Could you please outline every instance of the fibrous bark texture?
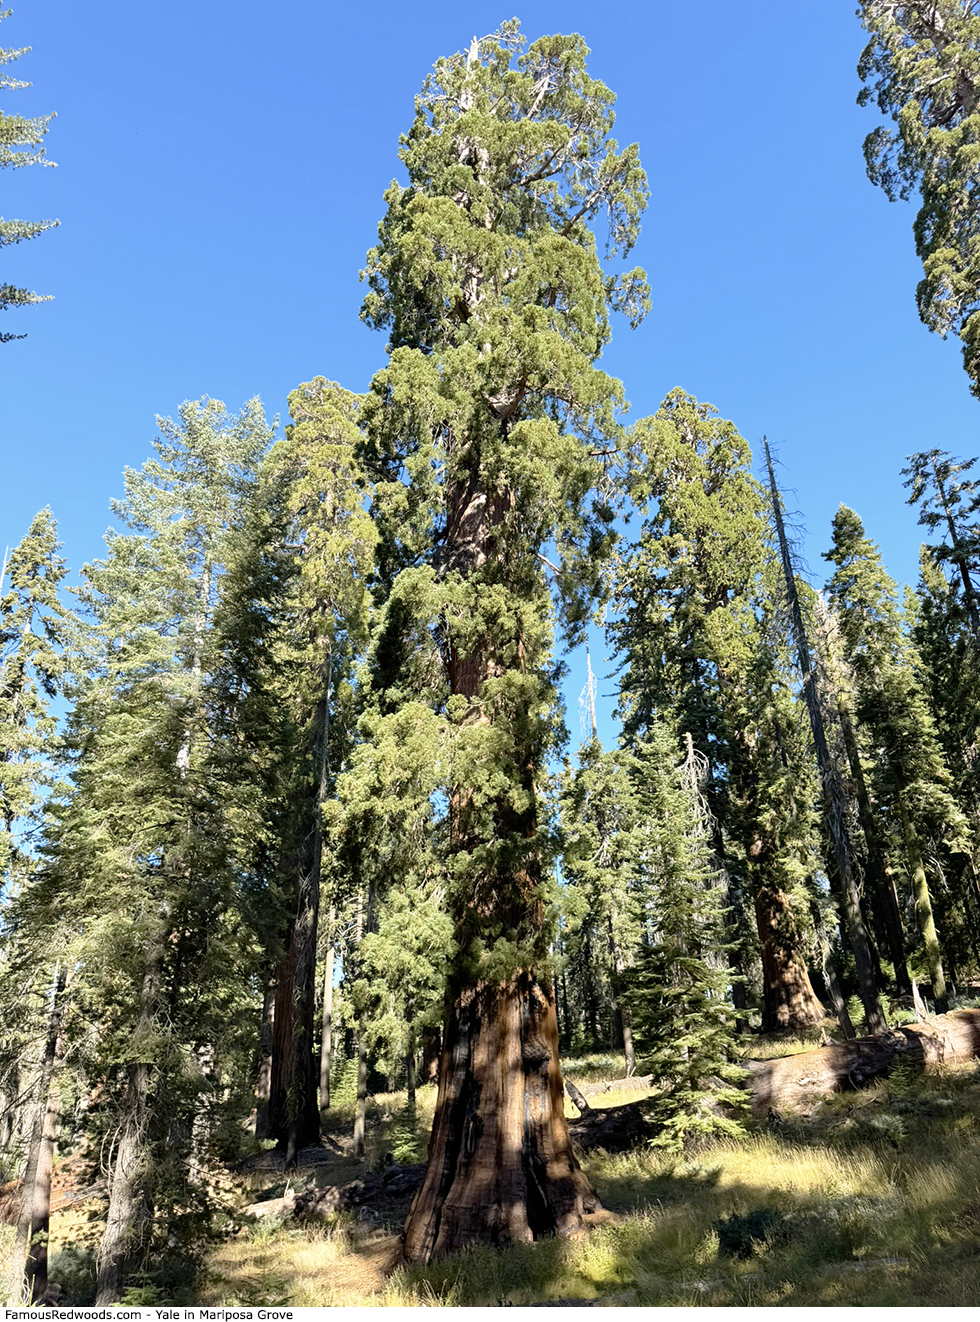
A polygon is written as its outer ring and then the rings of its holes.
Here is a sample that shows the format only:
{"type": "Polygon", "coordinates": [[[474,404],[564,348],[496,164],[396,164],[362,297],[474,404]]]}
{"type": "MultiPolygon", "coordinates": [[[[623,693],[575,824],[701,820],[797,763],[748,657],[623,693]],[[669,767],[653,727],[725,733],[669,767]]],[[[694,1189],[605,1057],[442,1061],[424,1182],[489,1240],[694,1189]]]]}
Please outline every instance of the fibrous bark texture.
{"type": "Polygon", "coordinates": [[[287,1153],[287,1159],[293,1159],[300,1149],[320,1142],[320,1125],[318,1103],[318,1063],[314,1053],[316,903],[309,883],[303,886],[288,948],[277,973],[273,1029],[273,1052],[267,1131],[287,1153]]]}
{"type": "Polygon", "coordinates": [[[428,1261],[473,1242],[501,1244],[529,1241],[548,1234],[567,1234],[583,1226],[583,1217],[598,1205],[573,1152],[564,1115],[563,1088],[557,1054],[557,1026],[553,993],[528,973],[520,973],[506,983],[463,989],[452,1006],[441,1060],[439,1094],[425,1181],[413,1203],[405,1229],[404,1254],[408,1261],[428,1261]]]}
{"type": "Polygon", "coordinates": [[[762,959],[764,1000],[762,1026],[764,1032],[805,1028],[817,1023],[824,1017],[824,1009],[813,989],[805,966],[800,959],[798,938],[787,898],[776,885],[764,885],[756,894],[755,905],[762,959]]]}

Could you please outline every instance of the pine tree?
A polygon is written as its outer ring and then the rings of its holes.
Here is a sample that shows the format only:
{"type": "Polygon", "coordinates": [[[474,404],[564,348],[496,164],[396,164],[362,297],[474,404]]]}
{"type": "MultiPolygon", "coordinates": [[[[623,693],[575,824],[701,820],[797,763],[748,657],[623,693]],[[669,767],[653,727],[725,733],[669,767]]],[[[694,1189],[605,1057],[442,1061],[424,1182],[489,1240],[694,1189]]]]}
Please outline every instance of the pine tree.
{"type": "Polygon", "coordinates": [[[67,663],[65,653],[70,631],[70,617],[58,596],[67,569],[58,553],[57,528],[49,508],[37,513],[25,538],[4,560],[0,581],[0,893],[10,892],[29,865],[30,840],[39,827],[39,811],[45,789],[51,787],[51,759],[45,755],[57,726],[49,705],[61,689],[67,663]]]}
{"type": "Polygon", "coordinates": [[[771,500],[798,662],[803,681],[803,689],[821,781],[824,824],[829,855],[841,894],[842,909],[856,966],[859,986],[868,1031],[874,1034],[883,1033],[887,1026],[878,998],[870,945],[860,904],[857,861],[848,825],[848,803],[843,777],[831,741],[835,714],[822,702],[783,517],[782,497],[777,485],[769,446],[764,437],[764,448],[771,500]]]}
{"type": "MultiPolygon", "coordinates": [[[[635,1061],[630,1011],[623,997],[623,982],[641,939],[641,906],[637,888],[637,835],[641,810],[636,798],[634,761],[624,750],[603,751],[594,732],[579,752],[579,766],[567,775],[561,802],[563,846],[562,865],[565,884],[566,946],[572,960],[584,962],[594,997],[598,984],[607,995],[616,1030],[616,1046],[623,1050],[627,1075],[634,1071],[635,1061]]],[[[594,1035],[597,1023],[590,1024],[594,1035]]]]}
{"type": "Polygon", "coordinates": [[[391,683],[408,688],[427,665],[448,693],[436,743],[448,801],[447,900],[455,931],[439,1092],[426,1180],[406,1223],[405,1256],[426,1260],[476,1240],[520,1241],[577,1228],[593,1197],[571,1149],[563,1116],[553,988],[547,969],[552,924],[545,889],[553,843],[537,808],[541,768],[553,740],[552,609],[544,551],[553,542],[569,620],[580,620],[610,534],[611,511],[588,496],[602,476],[599,455],[613,443],[620,386],[593,365],[609,336],[609,303],[637,317],[646,296],[640,272],[616,282],[603,274],[590,225],[601,213],[613,254],[632,247],[647,193],[635,146],[620,151],[610,137],[613,95],[587,73],[581,37],[549,36],[527,47],[513,21],[459,55],[439,61],[417,100],[416,119],[401,148],[409,184],[391,186],[377,246],[369,256],[365,318],[390,334],[389,366],[375,378],[364,415],[382,539],[381,579],[394,582],[386,605],[391,642],[428,635],[439,648],[402,643],[405,666],[391,683]]]}
{"type": "Polygon", "coordinates": [[[909,456],[909,466],[901,471],[907,478],[905,485],[912,489],[907,503],[920,506],[919,522],[931,531],[942,528],[943,536],[939,544],[932,548],[937,563],[950,563],[962,589],[963,607],[972,630],[975,644],[980,643],[980,611],[974,579],[980,571],[980,527],[974,517],[980,507],[980,484],[975,479],[961,478],[961,474],[969,472],[976,460],[960,460],[936,448],[909,456]]]}
{"type": "Polygon", "coordinates": [[[57,923],[36,932],[25,932],[16,912],[36,873],[45,801],[57,783],[56,717],[51,704],[64,690],[73,618],[58,596],[66,572],[51,511],[46,509],[35,516],[27,536],[4,560],[0,574],[0,897],[5,902],[0,922],[0,979],[6,1011],[0,1037],[0,1160],[12,1173],[19,1164],[23,1172],[22,1214],[15,1257],[28,1299],[39,1297],[46,1285],[46,1236],[55,1125],[49,1101],[55,1094],[56,1047],[62,1006],[57,989],[45,1005],[49,985],[65,981],[65,963],[52,974],[59,948],[57,923]]]}
{"type": "Polygon", "coordinates": [[[911,636],[922,665],[922,677],[947,767],[951,774],[957,803],[967,817],[974,842],[980,840],[980,768],[974,755],[980,724],[980,655],[975,647],[957,583],[947,577],[933,547],[921,547],[920,572],[911,636]]]}
{"type": "MultiPolygon", "coordinates": [[[[0,112],[0,168],[20,168],[30,165],[54,166],[54,162],[47,160],[43,141],[54,115],[30,118],[0,112]]],[[[29,221],[0,218],[0,247],[12,245],[30,239],[58,225],[58,221],[29,221]]],[[[0,287],[0,311],[36,304],[53,296],[43,296],[4,282],[0,287]]],[[[9,65],[31,50],[30,46],[18,49],[0,48],[0,68],[9,65]]],[[[4,73],[0,75],[0,91],[21,89],[31,85],[4,73]]],[[[0,332],[0,343],[25,337],[9,332],[0,332]]],[[[10,16],[12,10],[0,11],[0,21],[10,16]]]]}
{"type": "Polygon", "coordinates": [[[220,790],[210,767],[206,681],[212,667],[211,620],[223,586],[231,530],[238,524],[269,432],[257,400],[231,418],[216,400],[182,406],[178,423],[161,418],[157,454],[138,472],[126,470],[126,498],[113,506],[129,532],[110,531],[106,558],[86,567],[83,599],[92,617],[87,670],[80,681],[66,736],[74,758],[70,792],[54,814],[45,872],[33,889],[34,922],[57,910],[71,935],[74,995],[100,1031],[94,1049],[76,1053],[91,1082],[102,1081],[105,1115],[116,1135],[110,1174],[107,1222],[99,1254],[98,1299],[104,1303],[118,1299],[126,1279],[151,1250],[158,1226],[172,1234],[205,1195],[194,1173],[202,1161],[208,1118],[218,1112],[241,1049],[232,1045],[243,1027],[241,997],[227,982],[228,969],[249,966],[250,936],[235,916],[237,876],[228,859],[220,790]]]}
{"type": "Polygon", "coordinates": [[[864,147],[869,179],[884,190],[891,201],[919,192],[920,205],[914,224],[915,244],[925,272],[915,294],[922,322],[945,337],[951,331],[962,340],[964,363],[974,395],[980,393],[980,226],[977,219],[975,173],[978,144],[978,96],[980,92],[980,15],[974,0],[861,0],[858,12],[870,37],[857,69],[865,85],[858,98],[860,104],[875,103],[880,111],[894,121],[895,129],[880,126],[867,136],[864,147]]]}
{"type": "Polygon", "coordinates": [[[723,912],[725,897],[711,863],[710,824],[701,790],[709,765],[688,737],[685,759],[678,764],[675,738],[661,722],[654,722],[638,750],[636,761],[636,793],[643,810],[643,824],[636,836],[644,904],[652,934],[639,951],[625,985],[644,1066],[652,1070],[660,1086],[651,1106],[651,1119],[659,1126],[654,1144],[676,1148],[709,1135],[740,1133],[740,1127],[724,1110],[744,1106],[744,1094],[735,1086],[742,1075],[736,1064],[734,1023],[728,991],[729,976],[724,957],[723,912]]]}
{"type": "Polygon", "coordinates": [[[267,681],[294,733],[289,740],[291,771],[280,823],[279,864],[294,913],[277,976],[268,1132],[285,1147],[290,1162],[301,1147],[319,1142],[319,1071],[316,1055],[316,957],[321,888],[332,881],[323,819],[339,773],[351,750],[356,712],[352,689],[354,666],[367,637],[367,580],[373,566],[376,533],[364,506],[364,478],[354,450],[362,438],[356,422],[358,398],[319,377],[290,394],[291,426],[269,457],[265,475],[283,509],[279,535],[295,566],[282,602],[267,681]]]}
{"type": "Polygon", "coordinates": [[[822,594],[814,594],[812,603],[815,635],[818,690],[825,695],[825,706],[836,711],[842,747],[841,763],[848,769],[853,790],[851,802],[856,811],[859,825],[859,843],[863,842],[862,859],[865,888],[873,907],[879,946],[892,962],[896,988],[902,995],[911,995],[912,989],[906,961],[903,919],[888,854],[884,831],[872,805],[865,765],[860,752],[855,723],[856,694],[853,674],[845,660],[839,627],[822,594]]]}

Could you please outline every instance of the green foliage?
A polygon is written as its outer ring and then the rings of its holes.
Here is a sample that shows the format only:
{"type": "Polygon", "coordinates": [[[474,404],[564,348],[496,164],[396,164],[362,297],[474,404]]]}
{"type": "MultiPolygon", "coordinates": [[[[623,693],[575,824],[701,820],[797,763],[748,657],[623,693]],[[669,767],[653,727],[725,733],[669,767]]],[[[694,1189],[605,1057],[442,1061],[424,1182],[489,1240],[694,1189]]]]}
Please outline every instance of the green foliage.
{"type": "Polygon", "coordinates": [[[61,692],[65,676],[71,617],[59,600],[59,589],[67,570],[58,552],[57,527],[49,508],[37,513],[25,538],[9,555],[0,578],[0,893],[9,892],[18,877],[23,877],[30,865],[31,842],[38,829],[43,792],[52,785],[56,722],[48,703],[61,692]]]}
{"type": "Polygon", "coordinates": [[[862,521],[853,511],[842,505],[833,519],[833,545],[825,556],[836,568],[827,589],[839,626],[844,658],[854,676],[856,724],[869,785],[883,820],[882,831],[898,864],[909,877],[926,951],[928,974],[940,984],[935,993],[941,1000],[945,994],[932,906],[947,895],[947,879],[965,884],[972,864],[967,824],[951,793],[951,782],[932,716],[919,677],[923,666],[904,630],[894,582],[884,569],[876,544],[866,537],[862,521]]]}
{"type": "Polygon", "coordinates": [[[642,901],[637,860],[643,807],[636,792],[636,761],[623,751],[604,752],[594,736],[580,751],[578,768],[566,772],[561,799],[563,877],[561,947],[564,959],[562,1008],[566,1021],[562,1030],[570,1037],[574,1026],[581,1029],[594,1046],[599,1039],[599,1010],[624,1013],[619,978],[632,963],[640,941],[642,901]]]}
{"type": "Polygon", "coordinates": [[[721,918],[725,897],[711,863],[707,824],[700,794],[699,766],[693,755],[678,767],[673,741],[665,725],[652,725],[636,756],[636,794],[642,809],[636,840],[646,932],[634,968],[623,980],[639,1051],[661,1088],[650,1102],[650,1115],[660,1128],[654,1143],[674,1148],[719,1133],[737,1134],[740,1128],[725,1111],[743,1106],[744,1096],[732,1085],[742,1077],[734,1062],[736,1048],[721,918]]]}
{"type": "Polygon", "coordinates": [[[557,736],[555,676],[550,659],[555,609],[546,574],[551,573],[560,616],[572,632],[580,630],[589,596],[598,589],[604,553],[612,540],[610,495],[597,451],[615,447],[623,390],[595,364],[609,336],[608,308],[625,298],[637,317],[647,299],[639,272],[614,281],[602,269],[590,224],[603,215],[613,256],[631,248],[648,194],[635,145],[621,150],[611,136],[613,94],[585,72],[586,47],[579,36],[549,36],[526,47],[515,20],[461,54],[439,61],[417,100],[416,118],[400,149],[409,184],[389,187],[378,245],[368,256],[364,320],[389,332],[390,362],[375,378],[364,409],[365,457],[374,485],[384,603],[373,656],[381,722],[411,695],[431,704],[430,750],[452,818],[446,894],[461,945],[457,971],[464,983],[544,960],[551,930],[538,914],[554,841],[537,813],[535,784],[557,736]]]}
{"type": "Polygon", "coordinates": [[[980,155],[980,15],[973,0],[916,0],[898,5],[887,0],[862,0],[858,13],[870,37],[857,69],[865,84],[858,99],[862,105],[873,101],[882,114],[891,118],[895,128],[878,127],[869,134],[864,145],[869,178],[893,200],[919,192],[920,206],[914,224],[916,250],[925,272],[916,292],[919,314],[925,324],[945,337],[952,330],[963,342],[964,363],[974,395],[980,393],[980,232],[976,206],[977,166],[980,155]]]}
{"type": "Polygon", "coordinates": [[[766,1026],[785,1026],[795,1013],[791,988],[777,970],[788,972],[806,1000],[808,993],[802,954],[808,899],[806,884],[817,866],[814,808],[816,789],[779,610],[779,571],[761,488],[751,474],[749,447],[732,424],[679,389],[667,396],[656,416],[634,424],[629,488],[644,520],[635,539],[617,560],[612,638],[622,658],[621,711],[626,739],[633,742],[665,718],[709,760],[704,793],[713,828],[714,866],[726,874],[730,958],[746,974],[759,956],[755,928],[768,942],[762,951],[766,1026]]]}
{"type": "MultiPolygon", "coordinates": [[[[43,141],[54,115],[31,118],[0,112],[0,168],[19,168],[30,165],[54,166],[47,158],[43,141]]],[[[0,248],[28,240],[58,225],[59,221],[30,221],[0,218],[0,248]]],[[[3,282],[0,286],[0,311],[36,304],[51,298],[3,282]]],[[[0,71],[30,51],[30,46],[18,49],[0,48],[0,71]]],[[[30,85],[3,71],[0,75],[0,91],[21,89],[30,85]]],[[[25,337],[9,332],[0,332],[0,343],[25,337]]],[[[0,22],[11,16],[12,10],[0,11],[0,22]]]]}
{"type": "Polygon", "coordinates": [[[215,400],[182,406],[179,422],[162,419],[155,455],[140,472],[126,471],[126,496],[114,508],[129,530],[109,532],[107,558],[86,567],[81,597],[88,610],[66,739],[71,761],[71,780],[52,807],[43,867],[20,901],[19,918],[27,931],[61,931],[73,969],[72,1063],[87,1088],[100,1087],[103,1104],[92,1120],[98,1142],[130,1124],[139,1130],[138,1200],[152,1200],[157,1220],[143,1248],[161,1247],[168,1235],[192,1251],[209,1235],[214,1190],[206,1172],[217,1159],[235,1155],[222,1119],[226,1106],[240,1107],[252,1049],[248,973],[255,963],[255,946],[238,904],[238,876],[228,853],[221,780],[212,761],[207,687],[215,657],[210,625],[224,585],[229,555],[269,432],[257,400],[233,418],[215,400]]]}

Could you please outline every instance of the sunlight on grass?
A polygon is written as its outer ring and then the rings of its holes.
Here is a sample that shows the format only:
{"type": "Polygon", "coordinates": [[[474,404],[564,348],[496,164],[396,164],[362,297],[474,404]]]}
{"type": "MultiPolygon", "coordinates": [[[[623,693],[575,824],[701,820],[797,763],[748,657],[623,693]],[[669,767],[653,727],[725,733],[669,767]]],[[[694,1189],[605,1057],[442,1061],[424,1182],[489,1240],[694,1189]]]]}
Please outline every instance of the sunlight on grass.
{"type": "MultiPolygon", "coordinates": [[[[872,1089],[829,1097],[806,1118],[790,1117],[773,1127],[757,1124],[741,1139],[720,1139],[679,1155],[648,1147],[620,1154],[590,1153],[583,1166],[614,1221],[572,1241],[547,1240],[500,1250],[478,1246],[426,1267],[398,1265],[397,1217],[380,1226],[343,1212],[317,1228],[260,1221],[218,1244],[209,1256],[200,1302],[205,1305],[340,1307],[502,1306],[577,1301],[630,1306],[975,1306],[980,1280],[980,1069],[972,1063],[921,1076],[899,1070],[872,1089]]],[[[413,1119],[404,1092],[373,1097],[369,1110],[369,1164],[375,1167],[389,1150],[400,1163],[424,1157],[436,1090],[424,1087],[413,1119]]],[[[93,1223],[77,1210],[52,1220],[53,1257],[91,1234],[93,1223]]],[[[344,1182],[364,1169],[352,1159],[338,1156],[331,1165],[298,1174],[301,1181],[344,1182]]],[[[590,1097],[596,1108],[639,1100],[641,1092],[620,1090],[590,1097]]],[[[346,1138],[346,1119],[332,1111],[326,1130],[346,1138]]],[[[0,1262],[8,1257],[13,1228],[1,1227],[0,1262]]],[[[285,1186],[283,1173],[264,1173],[268,1191],[285,1186]]],[[[242,1179],[242,1204],[255,1199],[254,1181],[242,1179]]]]}

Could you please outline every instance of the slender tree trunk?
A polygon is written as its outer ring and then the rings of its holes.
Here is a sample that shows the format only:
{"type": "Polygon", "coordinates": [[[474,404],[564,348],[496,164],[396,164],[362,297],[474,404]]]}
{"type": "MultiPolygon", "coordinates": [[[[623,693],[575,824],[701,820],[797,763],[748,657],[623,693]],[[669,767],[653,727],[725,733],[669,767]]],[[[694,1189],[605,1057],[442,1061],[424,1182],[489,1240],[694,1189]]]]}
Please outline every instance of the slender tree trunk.
{"type": "Polygon", "coordinates": [[[140,997],[140,1017],[133,1040],[146,1044],[147,1058],[133,1061],[129,1067],[109,1182],[109,1199],[106,1225],[97,1257],[97,1306],[117,1302],[137,1257],[146,1244],[152,1219],[152,1155],[149,1128],[154,1049],[153,1042],[161,1030],[159,1015],[163,959],[171,925],[171,905],[163,903],[148,949],[140,997]]]}
{"type": "Polygon", "coordinates": [[[612,916],[607,914],[609,948],[617,987],[614,997],[614,1002],[618,1029],[624,1054],[627,1078],[635,1072],[635,1056],[629,1007],[621,1000],[618,989],[618,985],[625,968],[625,963],[620,945],[615,939],[612,916]]]}
{"type": "Polygon", "coordinates": [[[853,723],[842,685],[838,680],[841,661],[834,643],[832,621],[822,598],[818,596],[815,603],[819,638],[819,651],[827,672],[828,685],[836,700],[838,720],[857,802],[858,815],[866,846],[865,883],[880,924],[885,933],[889,959],[893,964],[896,986],[902,994],[911,994],[911,985],[905,957],[903,924],[893,880],[888,874],[885,862],[885,851],[872,806],[853,723]]]}
{"type": "Polygon", "coordinates": [[[853,1040],[856,1035],[837,976],[830,959],[830,945],[822,917],[815,903],[813,909],[814,924],[821,956],[821,969],[827,992],[845,1040],[853,1040]]]}
{"type": "Polygon", "coordinates": [[[25,1173],[22,1184],[22,1200],[15,1247],[15,1261],[23,1263],[23,1285],[25,1302],[36,1303],[47,1289],[48,1234],[49,1230],[51,1179],[60,1118],[60,1092],[57,1073],[66,971],[59,963],[53,976],[47,1032],[38,1084],[37,1109],[31,1132],[25,1173]]]}
{"type": "Polygon", "coordinates": [[[932,983],[933,998],[938,1012],[943,1014],[948,1009],[946,987],[939,942],[933,914],[930,894],[918,836],[907,812],[903,810],[903,829],[909,866],[912,877],[915,912],[925,947],[926,963],[932,983]]]}
{"type": "Polygon", "coordinates": [[[255,1132],[256,1138],[266,1138],[270,1131],[270,1120],[269,1113],[273,1057],[274,1017],[276,997],[275,983],[270,979],[265,986],[263,996],[263,1005],[259,1044],[259,1064],[256,1087],[256,1111],[255,1132]]]}
{"type": "Polygon", "coordinates": [[[590,1046],[594,1048],[599,1045],[598,1013],[598,1002],[593,971],[593,961],[591,931],[586,923],[583,944],[583,996],[585,1016],[585,1026],[590,1046]]]}
{"type": "Polygon", "coordinates": [[[332,1028],[333,986],[335,959],[334,931],[335,923],[335,909],[331,906],[328,919],[328,942],[325,960],[322,994],[322,1014],[319,1093],[321,1110],[328,1110],[330,1106],[330,1071],[332,1028]]]}
{"type": "Polygon", "coordinates": [[[406,1054],[406,1079],[408,1112],[410,1120],[414,1122],[416,1115],[416,1065],[415,1061],[416,1039],[414,1024],[410,1024],[408,1048],[406,1054]]]}
{"type": "Polygon", "coordinates": [[[964,592],[964,599],[974,639],[980,641],[980,611],[974,586],[964,556],[956,550],[959,540],[955,523],[943,482],[940,478],[933,455],[930,460],[937,489],[942,504],[953,551],[953,558],[959,572],[964,592]]]}
{"type": "Polygon", "coordinates": [[[560,994],[559,1003],[561,1008],[560,1025],[560,1046],[567,1050],[570,1046],[572,1038],[572,1027],[570,1019],[568,994],[567,977],[564,967],[560,977],[559,986],[560,994]]]}
{"type": "Polygon", "coordinates": [[[357,1048],[358,1054],[357,1092],[353,1134],[353,1149],[355,1158],[363,1158],[365,1154],[367,1085],[368,1079],[368,1069],[365,1020],[363,1014],[359,1020],[357,1048]]]}
{"type": "Polygon", "coordinates": [[[96,1306],[118,1302],[135,1258],[144,1244],[151,1216],[148,1192],[150,1158],[146,1136],[150,1082],[150,1067],[144,1063],[131,1065],[110,1182],[107,1220],[98,1255],[96,1306]]]}
{"type": "Polygon", "coordinates": [[[789,599],[798,661],[803,678],[803,688],[821,780],[826,837],[837,875],[846,929],[854,958],[867,1029],[872,1035],[885,1032],[887,1025],[878,997],[870,945],[862,916],[853,850],[847,828],[847,803],[838,765],[832,755],[827,736],[827,722],[817,689],[815,676],[783,519],[781,496],[777,486],[768,441],[763,440],[769,479],[772,506],[775,520],[786,589],[789,599]]]}
{"type": "MultiPolygon", "coordinates": [[[[353,1134],[354,1156],[363,1158],[365,1151],[368,1068],[366,1016],[362,1010],[358,1017],[357,1039],[358,1067],[356,1103],[353,1134]]],[[[366,905],[363,891],[358,892],[355,940],[359,948],[364,933],[372,931],[374,911],[374,886],[370,881],[367,888],[366,905]]]]}
{"type": "Polygon", "coordinates": [[[421,1072],[423,1084],[437,1084],[439,1075],[439,1063],[441,1052],[441,1029],[427,1026],[423,1029],[422,1042],[422,1065],[421,1072]]]}

